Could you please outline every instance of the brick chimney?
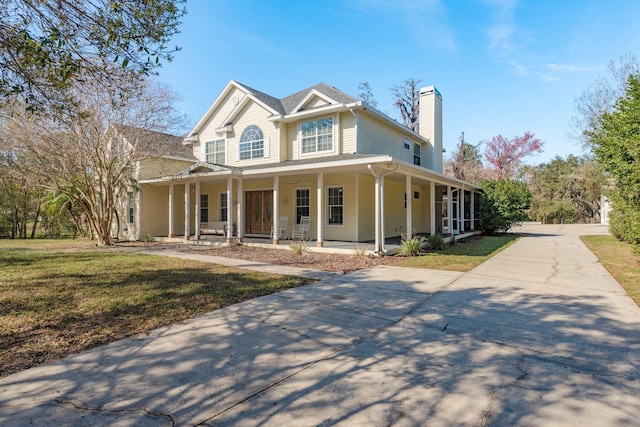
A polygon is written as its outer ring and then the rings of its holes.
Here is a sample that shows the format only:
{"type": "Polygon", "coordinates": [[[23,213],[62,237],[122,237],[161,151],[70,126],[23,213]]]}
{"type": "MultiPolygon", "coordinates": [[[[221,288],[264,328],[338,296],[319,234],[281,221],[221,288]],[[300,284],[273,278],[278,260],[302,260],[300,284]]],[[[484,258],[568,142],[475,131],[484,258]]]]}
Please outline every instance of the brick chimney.
{"type": "Polygon", "coordinates": [[[427,164],[426,166],[438,173],[442,173],[443,159],[442,132],[442,96],[435,86],[431,85],[420,89],[419,96],[420,94],[419,130],[419,134],[429,140],[431,148],[431,164],[427,164]]]}

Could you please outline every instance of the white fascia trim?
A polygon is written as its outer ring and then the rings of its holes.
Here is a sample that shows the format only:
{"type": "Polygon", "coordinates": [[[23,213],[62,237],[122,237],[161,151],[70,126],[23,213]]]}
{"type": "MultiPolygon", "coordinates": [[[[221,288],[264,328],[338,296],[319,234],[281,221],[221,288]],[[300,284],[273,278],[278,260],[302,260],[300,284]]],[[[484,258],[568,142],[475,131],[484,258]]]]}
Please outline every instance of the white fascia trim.
{"type": "Polygon", "coordinates": [[[262,169],[255,169],[242,171],[242,176],[249,176],[254,175],[293,172],[305,171],[319,169],[326,169],[334,167],[350,166],[355,165],[364,165],[372,163],[396,162],[391,156],[380,156],[378,157],[370,157],[359,159],[338,160],[338,161],[327,162],[309,163],[297,165],[278,167],[274,167],[262,169]]]}
{"type": "Polygon", "coordinates": [[[296,121],[296,120],[312,116],[317,116],[328,113],[335,112],[348,111],[347,105],[343,104],[336,104],[323,107],[317,108],[310,110],[305,110],[297,113],[293,113],[288,115],[282,116],[274,116],[268,118],[272,121],[291,122],[296,121]]]}
{"type": "Polygon", "coordinates": [[[236,88],[246,93],[246,89],[244,89],[241,85],[237,84],[234,80],[230,80],[223,90],[218,96],[195,126],[187,135],[185,141],[190,137],[197,135],[197,133],[202,125],[204,125],[220,102],[221,103],[224,98],[232,88],[236,88]]]}
{"type": "Polygon", "coordinates": [[[273,115],[278,115],[279,113],[258,99],[253,94],[249,92],[243,98],[234,108],[225,119],[220,127],[215,131],[219,131],[221,128],[224,131],[225,126],[232,121],[241,110],[250,100],[254,102],[259,105],[270,113],[273,115]]]}
{"type": "Polygon", "coordinates": [[[474,190],[482,190],[482,188],[474,184],[460,180],[459,179],[444,175],[435,171],[411,164],[402,160],[394,159],[394,163],[398,163],[400,167],[399,171],[410,175],[417,178],[427,179],[439,183],[439,184],[450,185],[460,188],[464,187],[465,189],[474,190]]]}
{"type": "Polygon", "coordinates": [[[157,178],[148,179],[139,181],[140,184],[170,183],[180,183],[188,181],[191,182],[196,180],[196,178],[200,178],[217,177],[231,175],[236,176],[240,174],[236,171],[232,171],[228,170],[227,171],[209,172],[205,172],[195,173],[187,175],[170,175],[157,178]]]}
{"type": "Polygon", "coordinates": [[[291,114],[297,113],[313,96],[317,96],[328,102],[328,103],[333,105],[338,104],[338,102],[324,94],[315,89],[312,89],[300,102],[293,110],[291,114]]]}

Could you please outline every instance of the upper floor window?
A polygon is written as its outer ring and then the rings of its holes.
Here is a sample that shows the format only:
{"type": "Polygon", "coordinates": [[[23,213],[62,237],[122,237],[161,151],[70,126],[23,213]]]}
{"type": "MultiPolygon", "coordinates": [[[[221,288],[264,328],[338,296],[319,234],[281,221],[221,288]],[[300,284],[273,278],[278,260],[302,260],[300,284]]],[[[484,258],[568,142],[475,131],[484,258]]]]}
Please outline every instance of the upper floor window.
{"type": "Polygon", "coordinates": [[[414,143],[414,165],[420,165],[421,163],[421,148],[419,144],[418,143],[414,143]]]}
{"type": "Polygon", "coordinates": [[[255,159],[264,157],[264,139],[263,134],[260,128],[254,125],[249,125],[243,132],[240,139],[239,148],[239,160],[255,159]]]}
{"type": "Polygon", "coordinates": [[[410,150],[410,142],[408,138],[403,138],[403,145],[404,149],[409,150],[410,150]]]}
{"type": "Polygon", "coordinates": [[[207,163],[225,164],[225,139],[218,139],[211,141],[207,141],[205,147],[206,153],[205,158],[207,163]]]}
{"type": "Polygon", "coordinates": [[[333,149],[333,135],[332,131],[333,125],[333,117],[326,118],[312,121],[303,122],[301,126],[302,136],[302,154],[334,150],[333,149]]]}

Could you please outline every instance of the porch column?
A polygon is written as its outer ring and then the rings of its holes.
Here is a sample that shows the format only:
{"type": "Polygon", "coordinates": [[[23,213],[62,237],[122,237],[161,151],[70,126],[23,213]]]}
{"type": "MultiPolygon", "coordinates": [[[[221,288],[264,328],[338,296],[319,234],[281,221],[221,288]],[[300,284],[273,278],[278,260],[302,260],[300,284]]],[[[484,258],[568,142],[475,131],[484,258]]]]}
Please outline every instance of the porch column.
{"type": "Polygon", "coordinates": [[[227,179],[227,230],[226,243],[230,244],[232,241],[233,232],[232,217],[232,178],[230,175],[227,179]]]}
{"type": "Polygon", "coordinates": [[[458,190],[458,219],[459,217],[458,226],[458,231],[461,235],[464,231],[464,188],[458,190]]]}
{"type": "Polygon", "coordinates": [[[173,239],[174,235],[174,226],[173,222],[174,218],[174,214],[173,210],[174,206],[174,184],[170,184],[169,189],[169,203],[168,222],[169,220],[168,229],[168,237],[173,239]]]}
{"type": "Polygon", "coordinates": [[[198,180],[195,185],[195,233],[194,240],[200,240],[201,234],[201,212],[200,207],[201,209],[200,202],[201,204],[200,197],[200,181],[198,180]]]}
{"type": "Polygon", "coordinates": [[[374,219],[375,223],[375,252],[379,254],[383,253],[383,245],[380,238],[381,234],[381,224],[380,226],[381,218],[381,182],[383,178],[377,175],[375,177],[375,199],[374,203],[375,217],[374,219]]]}
{"type": "Polygon", "coordinates": [[[475,231],[475,214],[474,210],[475,196],[475,192],[472,190],[470,193],[470,226],[472,231],[475,231]]]}
{"type": "Polygon", "coordinates": [[[385,226],[385,206],[384,197],[385,193],[384,186],[384,175],[382,175],[380,181],[380,239],[381,249],[384,253],[386,251],[385,226]]]}
{"type": "Polygon", "coordinates": [[[449,235],[453,236],[452,217],[452,199],[453,197],[452,192],[452,188],[451,186],[447,186],[447,196],[448,194],[447,203],[447,218],[448,230],[447,230],[449,235]]]}
{"type": "Polygon", "coordinates": [[[435,236],[436,232],[436,199],[435,190],[436,192],[435,182],[431,181],[430,184],[430,234],[435,236]]]}
{"type": "Polygon", "coordinates": [[[324,221],[323,216],[323,172],[319,172],[317,176],[317,232],[316,247],[323,247],[324,244],[323,239],[323,225],[324,221]]]}
{"type": "Polygon", "coordinates": [[[189,223],[190,217],[190,183],[185,181],[184,192],[185,203],[184,208],[184,239],[189,241],[190,235],[190,221],[189,223]]]}
{"type": "Polygon", "coordinates": [[[237,218],[236,241],[240,244],[243,240],[243,232],[244,228],[243,221],[244,208],[244,204],[243,183],[242,178],[239,178],[237,184],[237,218]]]}
{"type": "Polygon", "coordinates": [[[411,240],[413,231],[412,222],[412,200],[413,196],[412,192],[411,183],[412,180],[410,175],[406,174],[406,188],[405,192],[406,196],[406,238],[411,240]]]}
{"type": "Polygon", "coordinates": [[[273,234],[272,238],[275,245],[279,244],[279,218],[280,214],[279,209],[279,176],[275,174],[274,178],[273,191],[273,216],[272,214],[273,225],[272,226],[273,234]]]}

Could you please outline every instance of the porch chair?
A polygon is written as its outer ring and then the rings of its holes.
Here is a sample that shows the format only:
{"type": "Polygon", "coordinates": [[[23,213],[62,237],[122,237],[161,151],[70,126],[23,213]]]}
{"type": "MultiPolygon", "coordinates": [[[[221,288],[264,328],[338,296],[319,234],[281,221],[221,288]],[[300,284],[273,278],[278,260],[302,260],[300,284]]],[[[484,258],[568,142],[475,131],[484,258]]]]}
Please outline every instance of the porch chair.
{"type": "MultiPolygon", "coordinates": [[[[279,240],[282,240],[287,238],[287,229],[288,217],[286,216],[282,216],[279,218],[278,231],[278,236],[279,240]]],[[[270,237],[273,239],[275,235],[274,233],[275,231],[275,226],[271,225],[271,233],[270,237]]]]}
{"type": "Polygon", "coordinates": [[[300,224],[294,224],[292,234],[292,240],[304,240],[308,239],[309,235],[310,217],[308,216],[300,216],[300,224]]]}

